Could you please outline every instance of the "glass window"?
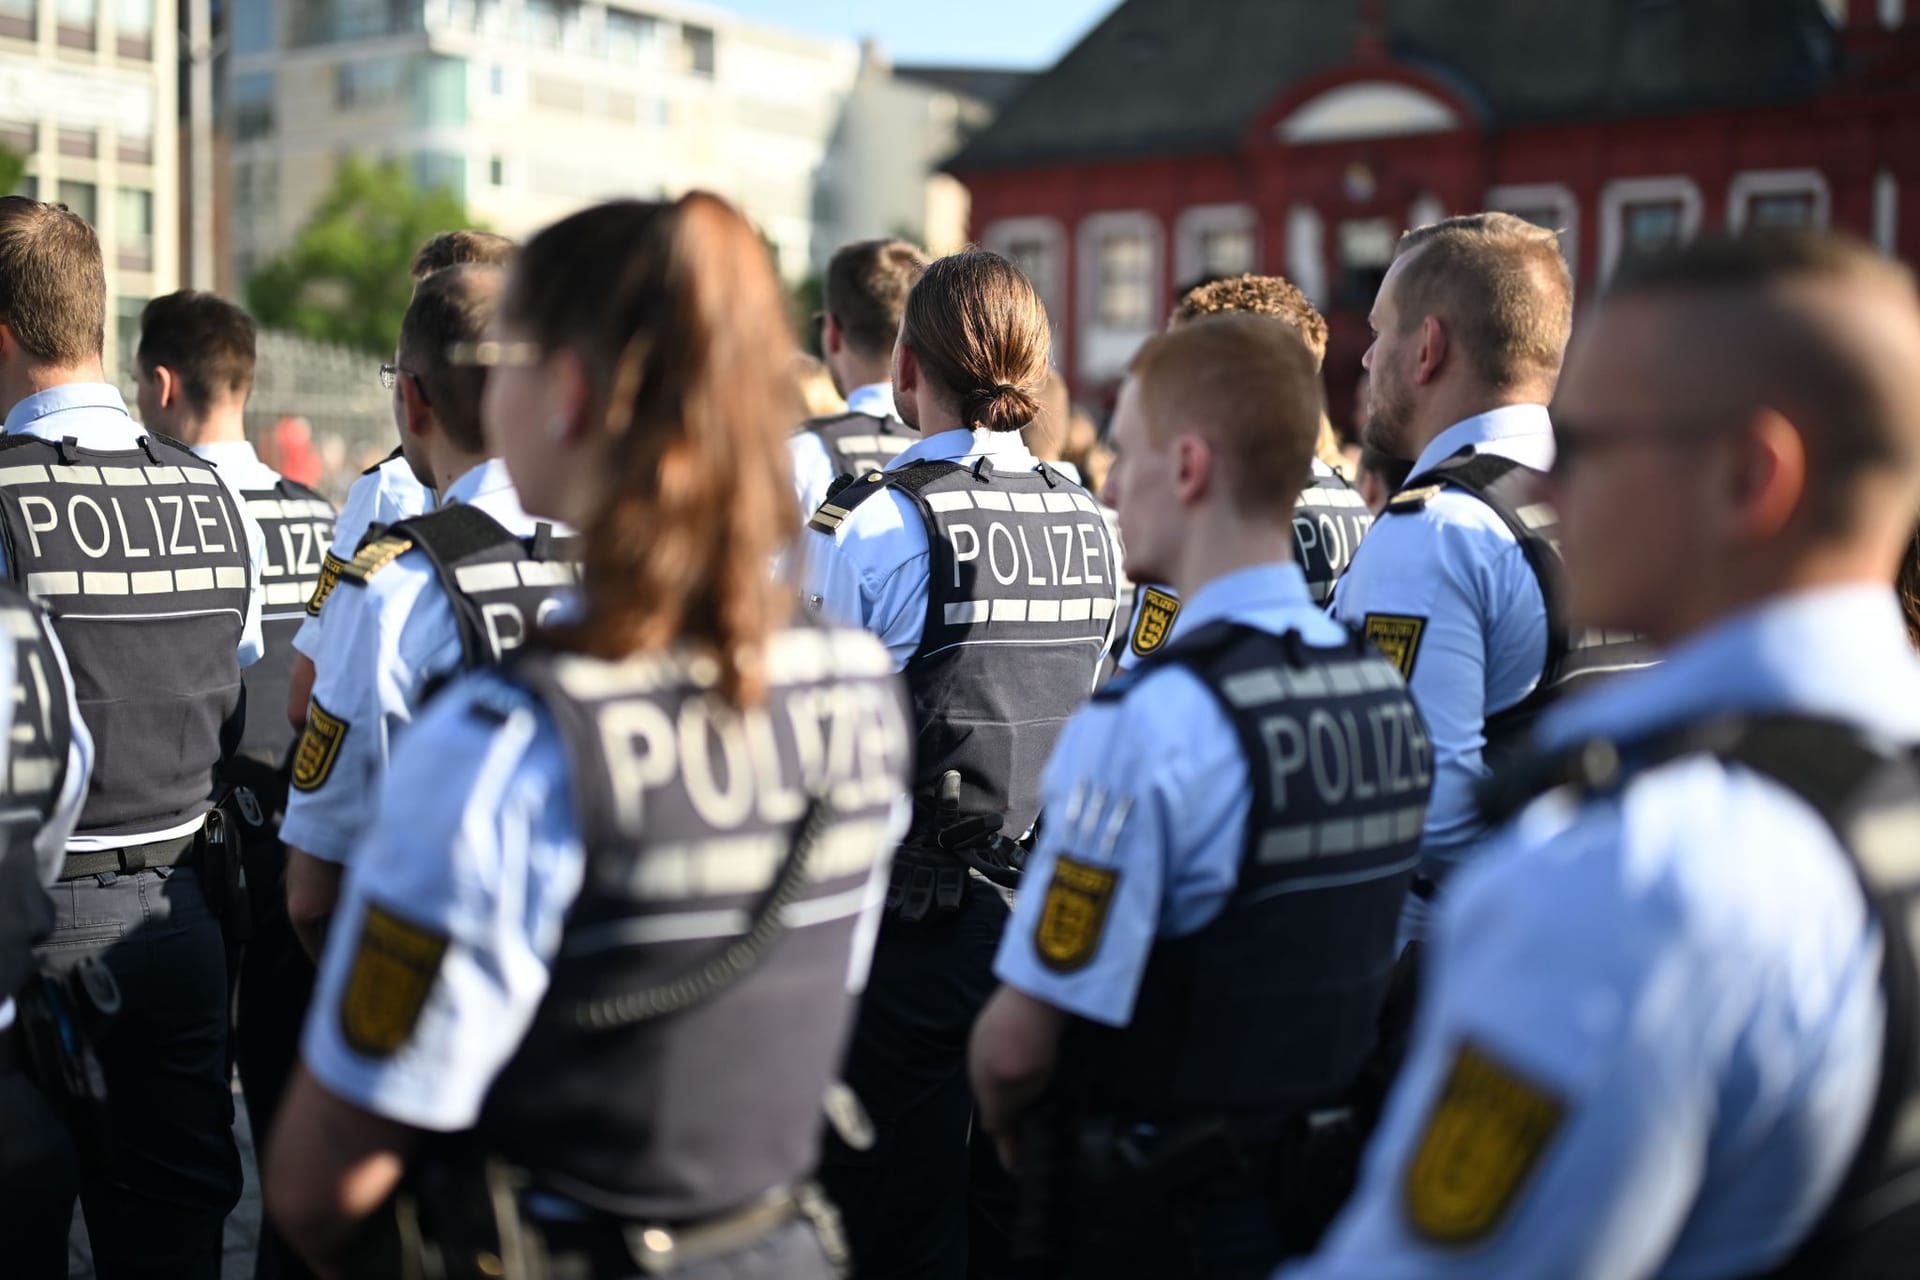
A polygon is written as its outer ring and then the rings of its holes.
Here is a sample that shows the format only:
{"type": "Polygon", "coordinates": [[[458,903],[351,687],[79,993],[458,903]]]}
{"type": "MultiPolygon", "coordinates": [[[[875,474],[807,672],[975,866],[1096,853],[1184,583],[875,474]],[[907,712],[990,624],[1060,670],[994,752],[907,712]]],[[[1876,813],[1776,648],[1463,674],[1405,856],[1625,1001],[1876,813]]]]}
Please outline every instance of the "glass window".
{"type": "Polygon", "coordinates": [[[1255,268],[1255,243],[1252,229],[1207,230],[1200,237],[1201,272],[1210,276],[1232,276],[1252,272],[1255,268]]]}
{"type": "Polygon", "coordinates": [[[1006,255],[1032,283],[1050,312],[1054,311],[1057,300],[1051,296],[1056,277],[1056,250],[1054,242],[1046,238],[1036,237],[1008,242],[1006,255]]]}
{"type": "Polygon", "coordinates": [[[444,57],[420,57],[409,60],[403,70],[403,77],[412,83],[414,125],[427,128],[464,126],[468,118],[467,99],[470,77],[464,60],[444,57]]]}
{"type": "Polygon", "coordinates": [[[490,65],[488,75],[489,93],[495,97],[504,97],[507,92],[507,69],[502,65],[497,63],[490,65]]]}
{"type": "Polygon", "coordinates": [[[57,149],[60,155],[81,158],[96,158],[99,151],[99,132],[92,128],[77,128],[62,126],[57,130],[57,149]]]}
{"type": "Polygon", "coordinates": [[[402,0],[301,0],[288,8],[293,21],[290,44],[298,46],[359,39],[421,30],[424,16],[423,5],[402,0]]]}
{"type": "Polygon", "coordinates": [[[0,145],[24,159],[32,156],[38,149],[38,125],[33,123],[5,121],[0,123],[0,145]]]}
{"type": "Polygon", "coordinates": [[[56,0],[55,10],[58,29],[58,42],[61,46],[90,49],[94,47],[98,7],[97,0],[56,0]]]}
{"type": "Polygon", "coordinates": [[[1746,226],[1754,229],[1811,228],[1815,225],[1816,201],[1812,192],[1792,192],[1755,195],[1748,200],[1746,226]]]}
{"type": "Polygon", "coordinates": [[[384,57],[341,62],[336,73],[336,106],[343,111],[372,110],[391,105],[404,97],[408,90],[409,59],[402,57],[384,57]]]}
{"type": "Polygon", "coordinates": [[[466,162],[464,156],[450,153],[428,151],[416,154],[413,159],[413,172],[416,183],[427,191],[443,187],[464,201],[465,195],[466,162]]]}
{"type": "Polygon", "coordinates": [[[153,222],[153,195],[148,191],[122,187],[117,194],[117,262],[122,271],[151,271],[153,267],[154,233],[153,222]]]}
{"type": "Polygon", "coordinates": [[[92,183],[63,180],[58,183],[56,199],[90,224],[97,223],[97,187],[92,183]]]}
{"type": "Polygon", "coordinates": [[[1107,234],[1099,241],[1098,258],[1099,264],[1097,314],[1100,325],[1117,328],[1136,328],[1151,324],[1152,300],[1152,247],[1148,235],[1137,232],[1107,234]]]}
{"type": "Polygon", "coordinates": [[[225,8],[233,51],[240,55],[268,52],[275,47],[274,26],[279,5],[270,3],[262,3],[257,0],[240,0],[240,2],[225,4],[225,8]]]}
{"type": "Polygon", "coordinates": [[[496,155],[489,159],[489,183],[495,187],[501,187],[506,184],[505,163],[503,157],[496,155]]]}
{"type": "Polygon", "coordinates": [[[1340,306],[1370,309],[1393,258],[1398,238],[1398,228],[1386,218],[1346,220],[1339,225],[1337,233],[1337,250],[1339,257],[1339,281],[1335,296],[1340,306]]]}
{"type": "Polygon", "coordinates": [[[1684,211],[1680,200],[1630,203],[1622,208],[1623,247],[1625,256],[1631,257],[1653,253],[1677,245],[1681,242],[1684,211]]]}
{"type": "Polygon", "coordinates": [[[23,39],[33,39],[36,30],[37,0],[0,0],[0,35],[23,39]]]}
{"type": "Polygon", "coordinates": [[[711,77],[715,74],[715,32],[710,28],[688,24],[683,29],[687,69],[697,76],[711,77]]]}
{"type": "Polygon", "coordinates": [[[154,0],[115,0],[114,8],[117,31],[121,37],[133,37],[150,38],[153,32],[154,20],[154,0]]]}
{"type": "Polygon", "coordinates": [[[112,354],[119,367],[130,366],[138,349],[141,333],[141,323],[142,315],[149,299],[142,296],[119,296],[114,301],[114,332],[116,343],[116,352],[112,354]]]}
{"type": "Polygon", "coordinates": [[[561,18],[556,0],[525,0],[525,20],[528,38],[535,43],[551,47],[559,46],[561,30],[561,18]]]}
{"type": "Polygon", "coordinates": [[[272,134],[275,124],[275,83],[273,74],[268,71],[232,76],[229,105],[235,136],[241,142],[272,134]]]}
{"type": "Polygon", "coordinates": [[[606,32],[609,56],[619,62],[638,62],[648,55],[658,38],[659,21],[652,16],[610,9],[606,15],[606,32]]]}
{"type": "Polygon", "coordinates": [[[143,133],[121,132],[118,137],[116,149],[117,159],[122,163],[138,165],[150,165],[153,161],[153,138],[150,131],[143,133]]]}

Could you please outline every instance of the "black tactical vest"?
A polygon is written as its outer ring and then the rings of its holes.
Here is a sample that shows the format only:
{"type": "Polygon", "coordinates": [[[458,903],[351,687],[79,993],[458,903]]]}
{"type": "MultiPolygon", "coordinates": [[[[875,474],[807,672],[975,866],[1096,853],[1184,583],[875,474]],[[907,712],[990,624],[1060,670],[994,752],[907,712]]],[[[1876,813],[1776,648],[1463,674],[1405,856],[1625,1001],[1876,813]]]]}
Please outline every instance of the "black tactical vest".
{"type": "Polygon", "coordinates": [[[1343,1098],[1375,1043],[1378,1018],[1398,954],[1396,927],[1414,870],[1433,775],[1431,746],[1419,714],[1393,667],[1354,638],[1338,648],[1311,647],[1295,632],[1277,635],[1237,623],[1203,626],[1094,696],[1119,700],[1148,673],[1165,665],[1181,665],[1205,683],[1240,739],[1250,785],[1247,836],[1235,887],[1217,918],[1190,935],[1156,940],[1129,1025],[1115,1030],[1078,1019],[1071,1026],[1068,1056],[1073,1084],[1091,1108],[1140,1121],[1216,1116],[1271,1117],[1343,1098]]]}
{"type": "Polygon", "coordinates": [[[276,767],[286,759],[295,735],[286,717],[294,651],[293,640],[307,614],[307,606],[320,589],[334,529],[335,508],[318,492],[283,477],[271,488],[241,491],[240,496],[265,535],[266,557],[262,569],[262,621],[265,655],[242,673],[248,702],[240,754],[276,767]]]}
{"type": "Polygon", "coordinates": [[[803,626],[778,635],[767,647],[768,694],[764,705],[736,712],[713,695],[711,661],[652,655],[615,664],[536,648],[504,669],[545,703],[565,740],[587,867],[583,887],[569,914],[549,989],[526,1038],[488,1096],[478,1128],[486,1143],[532,1174],[535,1186],[626,1219],[698,1219],[746,1204],[772,1188],[805,1180],[817,1162],[822,1100],[837,1070],[850,1023],[849,966],[871,874],[890,848],[891,812],[907,783],[909,744],[904,704],[885,649],[866,633],[803,626]],[[715,973],[756,916],[783,926],[731,982],[715,973]],[[796,840],[814,796],[824,801],[811,841],[796,840]],[[670,996],[662,987],[694,974],[691,998],[670,996]]]}
{"type": "Polygon", "coordinates": [[[1409,481],[1387,506],[1389,515],[1420,511],[1442,486],[1451,485],[1483,501],[1512,531],[1538,581],[1545,605],[1547,645],[1540,681],[1523,701],[1488,716],[1485,727],[1486,757],[1495,763],[1520,747],[1540,714],[1555,702],[1579,692],[1607,676],[1653,664],[1653,650],[1635,633],[1620,630],[1570,632],[1564,586],[1564,567],[1558,547],[1558,513],[1535,495],[1544,474],[1508,458],[1462,451],[1409,481]]]}
{"type": "Polygon", "coordinates": [[[835,476],[860,476],[888,467],[895,457],[920,439],[919,433],[895,418],[852,412],[846,414],[810,419],[799,430],[816,435],[824,446],[835,476]]]}
{"type": "Polygon", "coordinates": [[[1308,487],[1302,491],[1295,505],[1293,519],[1296,562],[1302,567],[1314,602],[1324,605],[1341,575],[1346,571],[1360,542],[1371,527],[1373,517],[1359,491],[1340,475],[1314,473],[1308,487]]]}
{"type": "Polygon", "coordinates": [[[15,652],[12,731],[5,748],[6,794],[0,801],[0,1001],[19,990],[31,967],[31,944],[51,932],[54,921],[52,904],[39,882],[34,837],[54,816],[66,779],[71,738],[69,690],[42,611],[13,585],[0,580],[0,624],[15,652]]]}
{"type": "Polygon", "coordinates": [[[551,525],[541,524],[532,536],[518,538],[483,511],[468,503],[456,503],[394,524],[369,538],[340,579],[356,586],[410,548],[426,554],[454,610],[466,669],[493,664],[525,643],[537,625],[547,619],[577,579],[575,538],[555,535],[551,525]]]}
{"type": "Polygon", "coordinates": [[[1795,793],[1831,826],[1859,879],[1883,939],[1881,985],[1886,1011],[1881,1073],[1866,1132],[1836,1199],[1794,1256],[1770,1275],[1795,1280],[1881,1280],[1910,1274],[1920,1253],[1920,877],[1911,855],[1920,845],[1920,763],[1914,750],[1874,739],[1855,726],[1819,718],[1782,713],[1684,726],[1638,742],[1585,742],[1556,753],[1521,758],[1482,787],[1482,810],[1491,821],[1503,823],[1536,796],[1567,787],[1578,797],[1619,793],[1637,774],[1686,757],[1706,754],[1761,774],[1795,793]]]}
{"type": "Polygon", "coordinates": [[[916,827],[931,815],[940,777],[950,769],[962,774],[961,814],[1001,816],[1008,834],[1027,832],[1039,811],[1039,778],[1064,722],[1089,696],[1104,644],[1113,625],[1118,557],[1097,504],[1086,491],[1050,469],[995,471],[985,459],[970,465],[938,460],[865,476],[822,505],[809,527],[830,535],[855,507],[889,487],[910,497],[926,521],[930,550],[928,606],[921,644],[906,666],[917,737],[915,780],[916,827]]]}
{"type": "Polygon", "coordinates": [[[49,612],[72,671],[79,707],[95,741],[94,767],[77,835],[136,835],[162,830],[196,819],[210,809],[215,768],[231,744],[222,739],[240,706],[241,680],[237,652],[250,599],[248,551],[240,512],[212,466],[178,443],[149,433],[134,450],[104,451],[26,436],[0,436],[0,524],[10,575],[49,612]]]}

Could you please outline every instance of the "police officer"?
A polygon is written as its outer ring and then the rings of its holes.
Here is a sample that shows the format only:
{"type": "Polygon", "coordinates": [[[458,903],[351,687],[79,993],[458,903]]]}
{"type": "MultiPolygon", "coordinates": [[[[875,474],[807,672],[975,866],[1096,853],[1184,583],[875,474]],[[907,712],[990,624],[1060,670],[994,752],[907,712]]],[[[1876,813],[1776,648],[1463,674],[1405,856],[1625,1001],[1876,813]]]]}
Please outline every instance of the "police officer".
{"type": "MultiPolygon", "coordinates": [[[[286,772],[295,734],[286,719],[295,634],[303,624],[334,534],[334,507],[323,495],[266,467],[246,438],[243,419],[255,366],[255,327],[245,311],[210,293],[183,291],[151,300],[143,311],[135,389],[143,423],[183,442],[233,484],[265,535],[262,626],[265,655],[242,675],[247,705],[240,749],[226,761],[224,777],[233,794],[226,815],[240,825],[251,927],[239,965],[233,1044],[255,1141],[264,1145],[279,1098],[296,1060],[299,1031],[311,992],[314,971],[293,933],[285,908],[284,860],[278,829],[287,793],[286,772]]],[[[262,1280],[299,1271],[270,1226],[262,1231],[255,1272],[262,1280]]]]}
{"type": "Polygon", "coordinates": [[[1572,286],[1556,235],[1505,213],[1483,213],[1420,227],[1403,236],[1369,318],[1375,339],[1363,360],[1371,375],[1365,445],[1393,457],[1416,459],[1412,476],[1363,544],[1333,598],[1332,613],[1381,648],[1406,678],[1434,739],[1437,778],[1422,846],[1423,863],[1403,932],[1418,940],[1432,895],[1485,827],[1474,807],[1473,787],[1487,773],[1487,759],[1521,740],[1538,710],[1572,683],[1643,659],[1624,633],[1571,634],[1559,596],[1552,507],[1539,501],[1537,488],[1555,453],[1548,411],[1571,322],[1572,286]]]}
{"type": "MultiPolygon", "coordinates": [[[[320,582],[307,603],[308,620],[303,622],[294,640],[295,651],[286,714],[296,732],[304,728],[315,676],[313,657],[323,645],[320,638],[322,606],[371,529],[381,528],[434,509],[435,492],[419,480],[397,446],[385,459],[364,471],[351,487],[336,524],[335,537],[324,558],[320,582]]],[[[410,264],[410,275],[416,286],[430,275],[450,267],[469,264],[503,267],[510,263],[517,248],[511,239],[489,232],[461,229],[435,234],[420,246],[410,264]]]]}
{"type": "Polygon", "coordinates": [[[823,357],[836,389],[846,401],[846,412],[805,422],[788,442],[803,516],[817,509],[839,477],[857,477],[882,468],[915,442],[915,433],[899,419],[890,382],[890,360],[907,295],[926,267],[926,258],[915,246],[898,239],[858,242],[842,246],[831,258],[824,278],[820,338],[823,357]]]}
{"type": "Polygon", "coordinates": [[[1020,440],[1047,368],[1050,333],[1045,311],[1028,280],[1008,260],[984,251],[934,261],[908,297],[893,362],[895,401],[921,441],[825,502],[811,520],[807,593],[828,615],[875,631],[908,677],[918,738],[914,828],[895,861],[891,900],[850,1054],[846,1080],[870,1111],[878,1142],[865,1152],[830,1143],[824,1182],[845,1213],[856,1262],[868,1275],[980,1275],[1005,1266],[1011,1188],[974,1125],[965,1072],[966,1035],[992,987],[991,960],[1009,908],[993,884],[941,843],[943,830],[974,819],[998,820],[1008,838],[1027,833],[1038,812],[1038,773],[1063,723],[1088,695],[1110,636],[1117,592],[1115,550],[1092,496],[1036,461],[1020,440]]]}
{"type": "Polygon", "coordinates": [[[406,455],[418,478],[441,495],[439,510],[389,527],[357,553],[329,601],[315,688],[292,770],[292,793],[283,829],[288,855],[289,914],[314,955],[337,899],[340,874],[370,822],[394,735],[404,731],[434,688],[457,670],[491,663],[522,642],[573,581],[567,532],[524,512],[504,463],[490,454],[480,416],[485,370],[470,363],[489,323],[505,275],[497,268],[467,265],[444,269],[420,283],[404,319],[396,361],[385,368],[406,455]]]}
{"type": "Polygon", "coordinates": [[[1041,839],[995,965],[1002,985],[977,1022],[970,1063],[983,1123],[1025,1178],[1055,1275],[1261,1277],[1312,1228],[1309,1212],[1289,1222],[1272,1205],[1282,1158],[1304,1153],[1311,1115],[1349,1105],[1397,956],[1396,930],[1431,782],[1431,754],[1418,715],[1393,669],[1320,611],[1292,557],[1292,514],[1317,432],[1321,400],[1316,359],[1282,321],[1246,313],[1200,319],[1150,341],[1136,358],[1115,410],[1112,478],[1130,573],[1173,584],[1186,602],[1179,639],[1105,688],[1070,722],[1045,772],[1041,839]],[[1121,1163],[1120,1142],[1137,1155],[1134,1170],[1101,1169],[1121,1163]]]}
{"type": "MultiPolygon", "coordinates": [[[[440,697],[396,753],[386,806],[405,819],[371,827],[328,951],[305,1059],[268,1161],[268,1208],[317,1264],[354,1275],[347,1242],[401,1174],[442,1158],[449,1133],[511,1168],[526,1190],[517,1201],[558,1276],[824,1279],[831,1273],[808,1214],[828,1220],[805,1183],[817,1154],[820,1110],[851,1015],[849,984],[863,974],[888,851],[900,825],[909,751],[904,707],[884,649],[864,633],[787,622],[794,593],[764,570],[798,527],[777,425],[790,393],[782,296],[757,232],[721,200],[696,193],[672,205],[617,202],[572,216],[529,241],[503,307],[486,417],[529,508],[586,530],[580,614],[497,672],[468,677],[440,697]],[[662,468],[682,469],[688,484],[662,486],[662,468]]],[[[437,1204],[415,1176],[429,1225],[437,1204]]]]}
{"type": "Polygon", "coordinates": [[[1539,725],[1540,754],[1495,783],[1497,808],[1521,810],[1450,887],[1436,922],[1423,1018],[1352,1205],[1302,1277],[1760,1275],[1838,1278],[1907,1274],[1920,1238],[1911,1117],[1916,1096],[1914,805],[1919,801],[1920,673],[1889,586],[1920,497],[1920,302],[1910,273],[1853,241],[1802,233],[1786,239],[1704,243],[1624,270],[1576,339],[1556,403],[1556,476],[1573,616],[1585,625],[1633,628],[1661,646],[1664,664],[1552,709],[1539,725]]]}
{"type": "MultiPolygon", "coordinates": [[[[1295,562],[1303,569],[1314,602],[1325,604],[1373,520],[1357,490],[1316,453],[1310,459],[1311,479],[1299,493],[1294,515],[1295,562]]],[[[1327,321],[1292,282],[1276,276],[1240,275],[1199,285],[1185,293],[1169,321],[1170,330],[1207,315],[1242,313],[1266,315],[1280,319],[1305,343],[1318,366],[1324,359],[1328,337],[1327,321]]],[[[1125,643],[1116,647],[1115,667],[1126,670],[1168,643],[1180,613],[1179,594],[1166,584],[1136,585],[1125,643]]],[[[1323,416],[1316,435],[1328,433],[1323,416]]]]}
{"type": "MultiPolygon", "coordinates": [[[[240,1193],[240,1167],[232,1132],[225,951],[222,933],[240,907],[238,862],[223,826],[208,824],[217,767],[238,738],[242,668],[261,656],[259,570],[265,559],[262,533],[215,468],[183,446],[135,425],[101,368],[106,292],[99,248],[91,228],[65,208],[13,196],[0,201],[0,393],[8,412],[0,445],[0,511],[7,574],[46,608],[71,665],[78,705],[98,749],[88,791],[54,890],[55,927],[41,954],[57,974],[97,956],[117,980],[122,1008],[113,1033],[98,1045],[110,1105],[111,1151],[85,1168],[81,1198],[101,1275],[218,1276],[223,1220],[240,1193]]],[[[55,1216],[37,1229],[64,1235],[67,1221],[55,1216]]]]}

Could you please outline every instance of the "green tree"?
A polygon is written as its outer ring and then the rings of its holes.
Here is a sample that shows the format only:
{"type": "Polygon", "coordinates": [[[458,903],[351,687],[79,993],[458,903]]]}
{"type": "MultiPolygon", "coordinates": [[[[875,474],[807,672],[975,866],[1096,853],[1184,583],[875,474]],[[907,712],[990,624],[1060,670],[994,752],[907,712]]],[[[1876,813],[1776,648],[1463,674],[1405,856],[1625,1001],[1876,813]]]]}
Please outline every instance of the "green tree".
{"type": "Polygon", "coordinates": [[[16,193],[21,189],[26,167],[26,159],[10,148],[0,143],[0,195],[16,193]]]}
{"type": "Polygon", "coordinates": [[[248,281],[248,303],[261,325],[373,353],[392,353],[413,288],[408,269],[413,254],[427,238],[442,231],[471,226],[462,198],[446,187],[422,190],[398,161],[375,164],[351,156],[341,163],[333,184],[289,249],[260,268],[248,281]]]}

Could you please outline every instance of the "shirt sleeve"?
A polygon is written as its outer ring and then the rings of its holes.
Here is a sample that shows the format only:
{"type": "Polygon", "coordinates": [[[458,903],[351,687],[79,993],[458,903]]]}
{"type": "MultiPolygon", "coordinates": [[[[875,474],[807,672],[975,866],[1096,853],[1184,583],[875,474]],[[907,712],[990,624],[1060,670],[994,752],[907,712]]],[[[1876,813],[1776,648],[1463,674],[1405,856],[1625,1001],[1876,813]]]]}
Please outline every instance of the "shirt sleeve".
{"type": "Polygon", "coordinates": [[[808,520],[827,498],[827,493],[836,477],[825,444],[814,431],[800,431],[787,440],[802,521],[808,520]]]}
{"type": "Polygon", "coordinates": [[[902,670],[919,647],[924,633],[931,558],[924,521],[906,498],[889,491],[860,504],[832,536],[809,530],[802,551],[802,569],[807,603],[830,619],[868,630],[879,637],[892,655],[896,672],[902,670]]]}
{"type": "Polygon", "coordinates": [[[251,666],[264,656],[265,647],[261,621],[263,593],[262,582],[263,569],[267,562],[267,551],[264,530],[250,513],[246,499],[216,466],[215,474],[237,510],[247,545],[249,592],[249,599],[238,651],[240,666],[251,666]]]}
{"type": "Polygon", "coordinates": [[[581,886],[586,856],[575,832],[563,749],[547,717],[525,696],[484,675],[462,683],[441,697],[397,755],[383,794],[384,807],[406,819],[373,828],[359,854],[325,954],[304,1040],[304,1060],[317,1079],[336,1095],[381,1116],[422,1129],[451,1132],[472,1126],[495,1079],[521,1043],[545,994],[565,915],[581,886]]]}

